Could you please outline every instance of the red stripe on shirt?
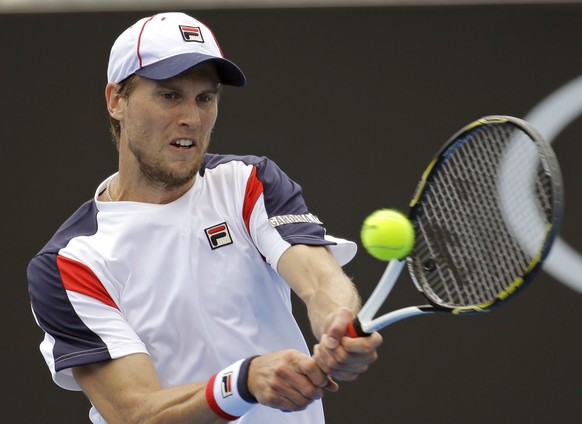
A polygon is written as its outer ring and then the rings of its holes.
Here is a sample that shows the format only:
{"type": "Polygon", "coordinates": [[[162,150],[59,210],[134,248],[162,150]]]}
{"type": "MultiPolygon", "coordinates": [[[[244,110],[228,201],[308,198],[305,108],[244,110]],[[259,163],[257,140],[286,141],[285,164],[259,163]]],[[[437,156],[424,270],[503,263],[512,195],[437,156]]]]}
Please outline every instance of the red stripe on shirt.
{"type": "Polygon", "coordinates": [[[247,182],[244,201],[242,214],[247,230],[250,234],[250,217],[258,199],[263,192],[263,184],[258,178],[256,174],[256,167],[253,166],[251,173],[247,182]]]}
{"type": "Polygon", "coordinates": [[[57,256],[57,264],[65,289],[83,294],[98,300],[114,308],[119,309],[107,291],[92,270],[85,265],[79,262],[62,256],[57,256]]]}

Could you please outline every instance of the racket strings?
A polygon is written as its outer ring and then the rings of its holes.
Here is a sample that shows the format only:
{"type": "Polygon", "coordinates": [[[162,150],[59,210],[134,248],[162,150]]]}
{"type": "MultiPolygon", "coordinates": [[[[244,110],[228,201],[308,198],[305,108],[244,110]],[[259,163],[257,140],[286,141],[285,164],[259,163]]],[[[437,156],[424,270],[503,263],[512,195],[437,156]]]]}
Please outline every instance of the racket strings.
{"type": "MultiPolygon", "coordinates": [[[[444,245],[450,253],[447,257],[451,259],[455,259],[455,263],[447,263],[447,267],[453,278],[449,280],[452,286],[447,297],[459,305],[473,304],[474,299],[485,299],[491,297],[491,290],[495,289],[482,284],[474,284],[469,276],[474,273],[478,275],[490,275],[489,264],[497,259],[491,255],[495,254],[495,244],[503,241],[502,234],[497,230],[499,219],[492,212],[491,206],[495,201],[490,182],[492,175],[489,167],[475,167],[471,158],[479,157],[489,163],[497,158],[496,152],[492,150],[482,150],[482,143],[469,144],[464,143],[459,151],[466,154],[456,155],[454,159],[448,162],[445,166],[450,168],[441,174],[446,180],[446,184],[436,185],[440,188],[435,193],[435,200],[451,195],[453,201],[444,203],[452,205],[457,209],[461,207],[465,211],[461,214],[449,208],[444,218],[457,215],[459,220],[452,229],[459,234],[455,244],[444,245]],[[454,191],[447,193],[442,190],[451,187],[455,187],[454,191]],[[485,226],[491,230],[488,235],[482,233],[485,226]],[[471,254],[477,249],[484,251],[479,255],[471,254]],[[476,240],[483,246],[475,245],[476,240]],[[480,221],[480,225],[475,225],[476,221],[480,221]]],[[[451,222],[447,219],[440,222],[451,222]]]]}
{"type": "MultiPolygon", "coordinates": [[[[446,248],[447,253],[446,258],[456,258],[456,264],[445,262],[444,266],[450,278],[437,280],[437,282],[450,281],[450,288],[443,284],[442,288],[446,291],[448,299],[457,298],[456,303],[465,303],[474,296],[484,295],[482,287],[474,285],[470,286],[465,284],[469,279],[469,274],[474,270],[482,274],[484,270],[483,257],[474,257],[467,254],[467,248],[471,249],[464,240],[473,240],[479,238],[478,228],[473,227],[469,220],[471,215],[475,214],[466,208],[465,214],[458,216],[462,221],[456,224],[455,231],[450,231],[450,228],[439,227],[439,232],[446,235],[446,241],[442,236],[438,245],[446,248]],[[461,227],[464,231],[458,231],[461,227]]],[[[448,221],[447,217],[457,213],[451,207],[464,203],[468,195],[466,186],[469,181],[465,181],[460,186],[460,190],[451,193],[454,197],[452,202],[446,203],[443,211],[438,220],[428,221],[433,224],[431,228],[434,236],[435,222],[442,223],[448,221]]],[[[456,175],[442,173],[447,183],[436,187],[433,198],[437,199],[447,195],[443,192],[442,187],[454,184],[456,175]]],[[[465,173],[466,162],[460,162],[459,168],[465,173]]],[[[481,191],[474,194],[482,194],[481,191]]]]}
{"type": "Polygon", "coordinates": [[[539,202],[540,210],[544,210],[545,217],[548,222],[551,222],[552,218],[553,211],[552,198],[546,193],[551,193],[552,189],[553,183],[550,177],[543,167],[539,167],[537,171],[539,176],[536,179],[536,198],[539,202]]]}
{"type": "Polygon", "coordinates": [[[552,212],[551,179],[539,159],[537,147],[529,137],[510,124],[495,124],[478,128],[453,144],[443,154],[444,159],[435,170],[418,203],[416,225],[417,238],[410,264],[413,277],[428,297],[437,304],[453,307],[459,307],[486,304],[500,295],[520,277],[526,273],[544,240],[552,212]]]}
{"type": "MultiPolygon", "coordinates": [[[[486,173],[487,168],[470,169],[474,165],[468,158],[476,156],[488,158],[490,152],[474,151],[479,150],[480,144],[472,145],[465,144],[462,150],[467,150],[467,154],[457,156],[455,161],[450,161],[447,166],[452,167],[450,171],[442,174],[447,179],[445,187],[452,187],[457,181],[457,188],[449,194],[453,196],[452,203],[456,208],[463,207],[465,212],[459,216],[460,220],[454,229],[459,233],[464,242],[458,241],[455,245],[455,249],[447,258],[456,258],[455,264],[446,264],[450,269],[460,268],[464,273],[455,272],[455,278],[450,280],[454,289],[448,291],[448,299],[454,299],[455,304],[465,304],[470,303],[472,299],[486,298],[489,294],[486,287],[482,285],[468,284],[472,272],[482,275],[488,275],[487,264],[494,259],[485,255],[473,255],[469,253],[475,249],[472,242],[476,240],[481,240],[489,252],[493,252],[489,238],[484,238],[481,230],[482,226],[472,225],[479,213],[485,213],[479,218],[492,229],[496,228],[495,221],[495,216],[491,214],[489,206],[493,200],[489,182],[491,176],[486,173]],[[479,203],[483,208],[477,210],[473,207],[479,203]]],[[[440,198],[447,195],[440,189],[436,198],[440,198]]],[[[456,212],[448,210],[447,217],[456,212]]],[[[451,251],[450,245],[447,250],[451,251]]]]}

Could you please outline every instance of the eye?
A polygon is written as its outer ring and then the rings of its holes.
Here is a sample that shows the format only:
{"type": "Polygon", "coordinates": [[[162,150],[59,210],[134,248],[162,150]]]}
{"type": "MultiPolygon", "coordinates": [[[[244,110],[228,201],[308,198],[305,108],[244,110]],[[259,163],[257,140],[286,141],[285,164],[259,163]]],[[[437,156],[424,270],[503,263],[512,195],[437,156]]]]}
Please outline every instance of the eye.
{"type": "Polygon", "coordinates": [[[208,94],[201,94],[197,96],[197,98],[198,102],[203,103],[207,103],[212,101],[215,97],[215,96],[208,94]]]}
{"type": "Polygon", "coordinates": [[[166,100],[175,100],[179,98],[179,94],[175,91],[165,91],[161,92],[161,97],[166,100]]]}

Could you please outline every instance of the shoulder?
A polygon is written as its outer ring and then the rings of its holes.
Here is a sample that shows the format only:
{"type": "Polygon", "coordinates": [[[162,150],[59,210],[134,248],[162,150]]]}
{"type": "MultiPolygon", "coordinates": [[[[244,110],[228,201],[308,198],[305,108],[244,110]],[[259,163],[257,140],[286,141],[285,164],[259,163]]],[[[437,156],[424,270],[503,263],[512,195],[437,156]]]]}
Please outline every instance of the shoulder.
{"type": "Polygon", "coordinates": [[[264,182],[268,182],[272,183],[282,180],[287,180],[288,178],[284,171],[271,159],[265,156],[247,155],[206,154],[203,164],[200,171],[200,175],[204,176],[206,171],[224,169],[239,169],[252,170],[252,175],[264,182]]]}
{"type": "Polygon", "coordinates": [[[68,244],[70,240],[76,237],[93,235],[97,230],[97,216],[98,210],[94,201],[90,200],[85,203],[81,206],[63,223],[50,240],[43,248],[39,254],[48,253],[55,253],[68,244]]]}
{"type": "Polygon", "coordinates": [[[30,261],[27,268],[27,275],[31,296],[47,290],[54,290],[59,293],[62,288],[62,284],[57,283],[62,277],[58,262],[60,252],[69,245],[72,240],[84,236],[90,236],[96,233],[97,229],[97,209],[95,203],[91,200],[82,205],[70,218],[65,221],[48,242],[30,261]]]}
{"type": "Polygon", "coordinates": [[[207,153],[205,156],[200,172],[201,175],[204,175],[205,171],[217,168],[224,165],[260,166],[262,163],[269,162],[273,162],[265,156],[245,155],[221,154],[217,154],[207,153]]]}

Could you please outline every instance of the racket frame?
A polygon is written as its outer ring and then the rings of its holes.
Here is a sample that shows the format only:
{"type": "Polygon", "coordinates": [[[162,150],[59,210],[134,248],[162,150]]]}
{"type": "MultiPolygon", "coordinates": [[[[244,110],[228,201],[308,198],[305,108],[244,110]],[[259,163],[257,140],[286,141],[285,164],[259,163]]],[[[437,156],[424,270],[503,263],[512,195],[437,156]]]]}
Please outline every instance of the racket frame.
{"type": "Polygon", "coordinates": [[[539,250],[532,258],[524,274],[511,283],[493,299],[481,304],[452,308],[437,304],[425,295],[411,268],[411,257],[395,260],[391,260],[374,290],[353,321],[348,326],[347,332],[350,337],[363,337],[405,318],[428,313],[445,312],[457,315],[462,314],[487,312],[512,296],[526,285],[540,271],[543,260],[547,257],[558,230],[563,208],[563,198],[561,174],[557,160],[550,146],[536,130],[526,121],[511,116],[499,115],[490,115],[474,121],[457,132],[443,145],[423,173],[410,203],[408,216],[413,221],[418,206],[424,192],[436,168],[443,161],[443,155],[450,147],[454,143],[466,134],[482,126],[491,124],[508,123],[513,125],[528,135],[535,143],[537,148],[542,150],[542,158],[545,162],[546,168],[550,169],[552,174],[552,197],[554,201],[553,215],[550,223],[546,225],[544,241],[541,245],[539,250]],[[390,293],[407,262],[409,263],[409,272],[416,287],[425,297],[429,304],[421,306],[412,306],[399,309],[375,318],[374,317],[390,293]]]}

